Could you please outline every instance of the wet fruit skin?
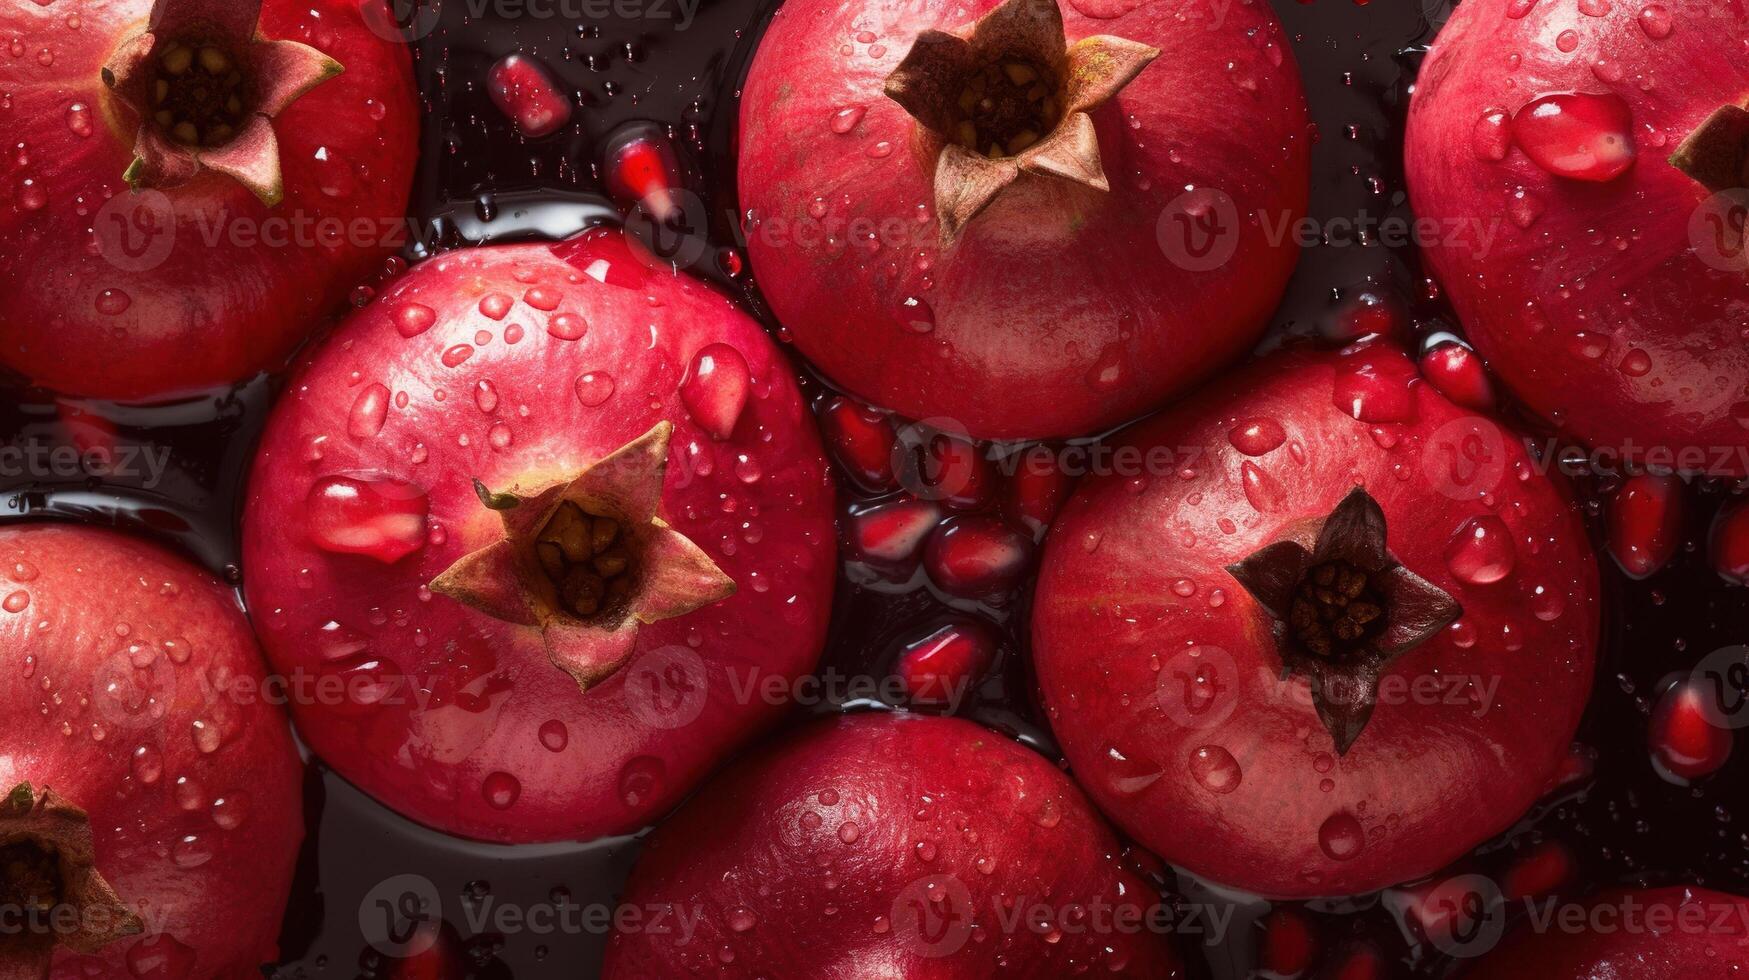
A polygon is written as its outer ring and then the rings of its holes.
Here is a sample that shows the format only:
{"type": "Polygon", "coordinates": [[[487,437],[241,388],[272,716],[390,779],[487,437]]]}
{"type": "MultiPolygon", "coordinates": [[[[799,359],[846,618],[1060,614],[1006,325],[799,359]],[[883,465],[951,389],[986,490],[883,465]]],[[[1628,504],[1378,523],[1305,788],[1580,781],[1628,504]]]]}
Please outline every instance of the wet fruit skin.
{"type": "Polygon", "coordinates": [[[0,237],[10,244],[0,259],[0,361],[32,381],[62,393],[124,401],[156,401],[276,368],[310,332],[345,303],[347,294],[408,240],[405,210],[416,154],[418,112],[407,48],[372,32],[359,9],[384,0],[266,1],[260,25],[263,36],[309,43],[343,64],[345,71],[302,95],[274,119],[285,183],[285,199],[270,210],[237,181],[207,170],[182,187],[130,196],[124,179],[139,124],[112,102],[99,74],[117,43],[143,29],[153,4],[147,0],[94,0],[77,4],[7,4],[0,14],[0,35],[21,38],[31,55],[0,62],[0,86],[12,94],[8,131],[15,150],[0,171],[0,237]],[[174,245],[167,238],[170,209],[174,209],[174,245]]]}
{"type": "Polygon", "coordinates": [[[1270,243],[1252,212],[1277,222],[1300,215],[1307,199],[1308,125],[1298,72],[1286,39],[1264,4],[1234,5],[1216,25],[1190,0],[1155,0],[1101,20],[1083,13],[1106,3],[1063,4],[1067,36],[1116,35],[1164,52],[1112,101],[1093,112],[1109,193],[1026,175],[973,220],[955,245],[943,251],[931,202],[937,144],[926,145],[906,110],[883,94],[883,84],[924,29],[957,30],[998,5],[992,0],[960,6],[933,2],[902,7],[872,2],[778,12],[754,59],[741,105],[739,195],[756,220],[747,247],[760,290],[803,354],[855,395],[913,418],[947,417],[981,439],[1085,435],[1129,419],[1192,385],[1252,347],[1298,258],[1293,242],[1270,243]],[[1240,224],[1214,239],[1235,248],[1231,258],[1204,272],[1173,264],[1159,240],[1183,214],[1177,200],[1187,186],[1221,190],[1236,203],[1240,224]]]}
{"type": "Polygon", "coordinates": [[[94,957],[57,952],[54,980],[93,976],[173,976],[204,980],[254,974],[261,963],[272,962],[302,833],[301,767],[284,714],[264,692],[260,651],[230,591],[209,575],[155,546],[108,531],[57,525],[14,525],[0,530],[0,654],[13,678],[0,695],[8,723],[0,737],[0,782],[47,784],[90,814],[99,871],[148,925],[141,937],[119,939],[94,957]],[[156,953],[184,967],[166,975],[140,972],[156,953]]]}
{"type": "MultiPolygon", "coordinates": [[[[247,597],[271,661],[281,672],[345,679],[348,697],[294,708],[294,720],[315,753],[381,802],[430,826],[469,838],[508,842],[591,838],[638,829],[669,809],[719,758],[784,711],[788,682],[814,668],[824,636],[835,555],[831,486],[817,436],[784,359],[756,324],[711,289],[639,260],[616,233],[597,231],[558,245],[472,249],[441,256],[416,267],[309,355],[270,420],[251,480],[243,531],[247,597]],[[459,559],[503,537],[501,518],[483,505],[472,480],[496,491],[531,475],[566,473],[596,462],[666,420],[675,426],[658,516],[701,548],[739,587],[731,597],[691,613],[642,627],[631,662],[587,693],[551,663],[538,635],[463,605],[427,586],[459,559]],[[335,475],[392,479],[426,496],[425,533],[371,555],[324,549],[312,535],[325,511],[312,511],[309,494],[335,475]],[[696,353],[722,343],[740,352],[752,385],[730,438],[718,442],[690,418],[680,391],[696,353]]],[[[391,494],[384,506],[394,529],[408,505],[391,494]]]]}
{"type": "Polygon", "coordinates": [[[957,719],[896,714],[864,714],[822,721],[789,735],[722,773],[650,837],[624,892],[625,905],[646,909],[671,905],[698,918],[689,942],[647,932],[617,932],[610,942],[603,975],[609,980],[698,974],[724,978],[768,976],[926,978],[933,980],[1114,974],[1166,980],[1180,976],[1177,955],[1156,932],[1095,930],[1092,915],[1077,920],[1071,906],[1104,903],[1106,923],[1117,905],[1143,914],[1158,899],[1156,889],[1120,861],[1120,846],[1078,789],[1044,758],[986,728],[957,719]],[[1084,929],[1050,935],[1061,914],[1084,929]],[[1027,911],[1042,902],[1048,913],[1033,918],[1027,911]],[[936,916],[920,916],[935,898],[936,916]],[[1018,913],[1006,929],[1000,915],[1018,913]]]}
{"type": "Polygon", "coordinates": [[[1749,967],[1749,919],[1749,900],[1693,886],[1610,892],[1580,907],[1561,905],[1554,912],[1594,926],[1563,929],[1559,916],[1545,933],[1523,928],[1509,935],[1500,947],[1461,975],[1468,980],[1594,980],[1617,977],[1639,980],[1728,980],[1749,967]]]}
{"type": "Polygon", "coordinates": [[[1221,884],[1276,898],[1361,894],[1432,872],[1513,823],[1535,801],[1564,757],[1590,689],[1598,628],[1597,571],[1581,524],[1564,489],[1532,471],[1519,438],[1447,402],[1392,348],[1376,345],[1344,352],[1290,351],[1256,363],[1203,394],[1119,436],[1123,445],[1176,447],[1193,457],[1188,478],[1174,470],[1151,475],[1143,489],[1113,476],[1083,481],[1048,536],[1033,618],[1034,652],[1044,704],[1077,780],[1121,827],[1165,859],[1221,884]],[[1285,681],[1268,614],[1226,569],[1268,544],[1315,527],[1358,484],[1376,498],[1388,522],[1387,548],[1403,566],[1456,598],[1464,612],[1455,624],[1385,666],[1378,706],[1346,754],[1338,753],[1298,674],[1285,681]],[[1283,436],[1256,444],[1246,436],[1261,427],[1283,436]]]}
{"type": "Polygon", "coordinates": [[[1749,11],[1732,4],[1631,3],[1599,4],[1466,0],[1438,36],[1423,69],[1407,123],[1407,177],[1415,209],[1422,220],[1486,222],[1494,240],[1484,250],[1474,235],[1444,236],[1425,253],[1476,347],[1500,381],[1533,409],[1587,444],[1620,450],[1695,447],[1712,450],[1697,468],[1742,475],[1749,434],[1749,351],[1741,336],[1749,324],[1749,278],[1744,275],[1740,242],[1715,240],[1740,233],[1742,213],[1666,161],[1681,141],[1722,105],[1743,103],[1749,83],[1739,41],[1749,27],[1749,11]],[[1554,175],[1504,139],[1511,127],[1503,122],[1493,137],[1485,113],[1513,113],[1551,92],[1619,98],[1631,116],[1638,156],[1623,174],[1604,182],[1554,175]]]}

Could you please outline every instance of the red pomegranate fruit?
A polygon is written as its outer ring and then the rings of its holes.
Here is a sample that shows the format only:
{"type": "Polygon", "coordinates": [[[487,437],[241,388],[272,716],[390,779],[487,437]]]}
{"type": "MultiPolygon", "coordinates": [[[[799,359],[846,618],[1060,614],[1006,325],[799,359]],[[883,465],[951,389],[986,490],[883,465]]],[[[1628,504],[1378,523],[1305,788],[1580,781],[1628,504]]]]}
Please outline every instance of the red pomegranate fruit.
{"type": "Polygon", "coordinates": [[[1266,359],[1123,436],[1115,451],[1177,460],[1144,480],[1111,475],[1084,480],[1048,536],[1033,618],[1035,658],[1044,705],[1077,778],[1118,824],[1163,858],[1215,882],[1276,899],[1361,894],[1435,871],[1518,819],[1543,791],[1565,758],[1591,685],[1599,619],[1597,570],[1580,520],[1565,491],[1535,469],[1521,441],[1486,419],[1461,410],[1420,379],[1411,360],[1390,345],[1376,344],[1334,352],[1294,350],[1266,359]]]}
{"type": "Polygon", "coordinates": [[[1579,905],[1539,906],[1537,911],[1553,914],[1541,928],[1529,922],[1463,976],[1475,980],[1601,980],[1606,977],[1639,980],[1729,980],[1749,969],[1749,900],[1692,886],[1613,892],[1579,905]]]}
{"type": "Polygon", "coordinates": [[[1157,890],[1122,860],[1121,847],[1079,790],[1046,759],[980,726],[957,719],[868,713],[816,723],[724,771],[650,837],[623,895],[624,906],[690,915],[694,927],[684,938],[622,929],[611,938],[603,976],[612,979],[706,975],[728,979],[779,975],[947,980],[1114,975],[1164,979],[1180,976],[1177,956],[1160,934],[1163,910],[1157,890]]]}
{"type": "Polygon", "coordinates": [[[254,974],[273,958],[303,830],[300,763],[273,687],[266,685],[258,648],[231,592],[212,577],[154,546],[106,531],[57,525],[15,525],[0,529],[0,644],[12,682],[0,688],[6,725],[0,739],[0,900],[8,910],[7,941],[0,949],[0,975],[74,980],[101,977],[225,980],[254,974]]]}
{"type": "Polygon", "coordinates": [[[387,0],[66,0],[4,5],[0,31],[28,55],[0,60],[10,151],[0,169],[0,238],[10,243],[0,259],[0,360],[34,382],[65,393],[115,400],[160,400],[272,369],[385,258],[407,242],[405,214],[419,122],[408,52],[403,45],[373,31],[364,15],[387,0]]]}
{"type": "Polygon", "coordinates": [[[1217,22],[1192,0],[1110,3],[1097,0],[985,0],[960,5],[937,0],[899,7],[864,0],[827,9],[793,8],[777,13],[755,56],[741,102],[739,185],[752,268],[771,307],[803,353],[852,393],[914,418],[947,417],[980,439],[1083,435],[1127,419],[1185,389],[1250,348],[1261,332],[1297,260],[1297,247],[1283,231],[1304,209],[1308,194],[1308,119],[1296,65],[1280,26],[1264,4],[1231,4],[1217,22]]]}
{"type": "Polygon", "coordinates": [[[294,720],[315,753],[381,802],[420,822],[462,836],[506,842],[591,838],[639,828],[670,807],[717,761],[785,708],[790,683],[813,668],[821,648],[834,576],[833,494],[821,448],[788,365],[757,324],[712,289],[646,264],[619,233],[597,230],[560,244],[476,249],[443,255],[414,268],[310,355],[269,422],[251,482],[243,535],[247,594],[273,665],[331,694],[294,706],[294,720]]]}
{"type": "Polygon", "coordinates": [[[1749,462],[1749,257],[1743,241],[1749,154],[1749,66],[1741,56],[1749,12],[1742,4],[1584,3],[1464,0],[1439,35],[1424,66],[1408,118],[1406,175],[1418,216],[1445,230],[1425,253],[1476,347],[1499,379],[1532,409],[1588,444],[1686,470],[1742,475],[1749,462]]]}

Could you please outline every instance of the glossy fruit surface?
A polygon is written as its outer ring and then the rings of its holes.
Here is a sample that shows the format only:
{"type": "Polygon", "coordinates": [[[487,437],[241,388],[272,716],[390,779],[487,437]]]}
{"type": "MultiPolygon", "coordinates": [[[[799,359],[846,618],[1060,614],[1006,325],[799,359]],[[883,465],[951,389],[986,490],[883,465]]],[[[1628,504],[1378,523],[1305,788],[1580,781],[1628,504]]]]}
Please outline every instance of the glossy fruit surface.
{"type": "MultiPolygon", "coordinates": [[[[0,734],[0,780],[10,795],[21,783],[48,790],[88,814],[96,871],[138,918],[138,930],[85,953],[74,952],[70,935],[54,955],[54,980],[94,977],[238,978],[272,961],[303,830],[301,768],[284,714],[264,680],[258,647],[230,591],[210,576],[160,548],[112,532],[39,523],[0,528],[0,651],[13,682],[0,689],[7,724],[0,734]]],[[[8,902],[18,901],[20,816],[8,806],[0,806],[0,834],[7,836],[6,871],[0,878],[8,902]]],[[[88,908],[63,870],[62,883],[69,907],[88,908]]],[[[19,943],[0,951],[0,965],[10,971],[19,943]]]]}
{"type": "Polygon", "coordinates": [[[1615,891],[1581,905],[1562,905],[1552,910],[1559,916],[1544,932],[1529,927],[1509,936],[1503,945],[1461,976],[1478,980],[1604,980],[1610,978],[1641,980],[1727,980],[1749,969],[1749,900],[1696,887],[1615,891]]]}
{"type": "Polygon", "coordinates": [[[1043,702],[1077,779],[1117,823],[1167,860],[1222,884],[1276,898],[1358,894],[1427,874],[1512,824],[1543,792],[1568,748],[1591,685],[1598,626],[1597,571],[1583,528],[1564,490],[1536,471],[1517,436],[1452,404],[1421,380],[1407,356],[1383,344],[1330,353],[1295,350],[1270,357],[1121,437],[1121,445],[1170,451],[1178,461],[1141,481],[1101,476],[1082,483],[1051,531],[1035,598],[1033,636],[1043,702]]]}
{"type": "MultiPolygon", "coordinates": [[[[948,417],[979,438],[1085,435],[1127,419],[1194,384],[1253,345],[1297,260],[1295,241],[1264,232],[1285,229],[1306,207],[1308,159],[1307,119],[1297,67],[1278,23],[1263,4],[1232,4],[1217,21],[1191,0],[1130,4],[1064,3],[1061,30],[1042,49],[999,60],[1004,74],[989,81],[993,93],[1014,77],[1043,94],[1052,71],[1036,80],[1031,58],[1062,58],[1065,32],[1071,49],[1114,37],[1112,61],[1146,61],[1133,77],[1111,81],[1091,111],[1020,133],[995,160],[947,142],[906,107],[928,116],[935,66],[909,75],[907,96],[895,88],[896,71],[918,67],[919,37],[969,36],[1016,4],[985,0],[966,5],[865,0],[822,11],[794,8],[778,12],[755,57],[740,106],[739,200],[751,215],[747,249],[762,292],[803,353],[850,392],[914,418],[948,417]],[[1078,118],[1087,120],[1077,166],[1030,157],[1078,118]],[[949,220],[969,194],[982,201],[969,218],[949,220]]],[[[1039,99],[1057,113],[1075,100],[1068,82],[1039,99]]],[[[1019,8],[1018,18],[1055,16],[1054,4],[1019,8]]],[[[951,102],[964,93],[934,93],[951,102]]]]}
{"type": "MultiPolygon", "coordinates": [[[[1501,381],[1534,410],[1587,444],[1627,455],[1669,453],[1660,465],[1742,476],[1749,446],[1749,284],[1743,238],[1745,204],[1713,179],[1698,180],[1671,162],[1722,107],[1740,107],[1749,95],[1749,71],[1740,54],[1749,12],[1737,4],[1587,3],[1466,0],[1446,24],[1425,64],[1410,112],[1406,151],[1408,183],[1418,215],[1446,229],[1424,251],[1471,339],[1501,381]]],[[[1735,173],[1727,186],[1743,186],[1739,145],[1735,173]]]]}
{"type": "Polygon", "coordinates": [[[651,837],[624,895],[627,905],[690,912],[698,924],[686,940],[627,930],[612,937],[604,975],[612,980],[700,973],[726,978],[769,976],[928,978],[1054,978],[1082,973],[1157,978],[1179,977],[1177,957],[1160,936],[1143,928],[1112,929],[1118,913],[1141,915],[1158,901],[1152,885],[1121,862],[1120,846],[1082,795],[1050,762],[1000,735],[966,721],[899,714],[866,714],[818,722],[726,770],[651,837]]]}
{"type": "Polygon", "coordinates": [[[254,0],[215,5],[209,0],[167,0],[158,6],[194,19],[164,32],[134,83],[165,121],[141,120],[122,83],[105,84],[149,24],[151,0],[7,4],[0,16],[0,31],[21,54],[0,61],[10,153],[0,176],[0,237],[10,244],[0,257],[0,361],[35,383],[68,394],[127,401],[161,400],[275,368],[387,257],[408,243],[405,215],[419,121],[406,48],[373,31],[364,14],[385,0],[264,0],[258,31],[246,15],[254,0]],[[183,84],[232,84],[242,96],[234,116],[206,105],[183,84]],[[207,128],[184,131],[199,143],[203,165],[173,155],[188,148],[162,125],[193,126],[161,108],[171,103],[207,128]],[[298,55],[316,60],[306,81],[288,73],[298,55]],[[166,172],[141,175],[135,154],[151,158],[166,172]]]}
{"type": "Polygon", "coordinates": [[[385,804],[431,827],[495,841],[586,839],[639,828],[672,806],[713,763],[784,710],[791,681],[812,669],[820,650],[833,581],[832,494],[821,449],[787,365],[757,325],[710,288],[645,264],[616,232],[596,231],[558,245],[472,249],[428,260],[354,317],[303,366],[270,422],[252,479],[244,542],[247,592],[275,667],[344,692],[293,712],[315,753],[385,804]]]}

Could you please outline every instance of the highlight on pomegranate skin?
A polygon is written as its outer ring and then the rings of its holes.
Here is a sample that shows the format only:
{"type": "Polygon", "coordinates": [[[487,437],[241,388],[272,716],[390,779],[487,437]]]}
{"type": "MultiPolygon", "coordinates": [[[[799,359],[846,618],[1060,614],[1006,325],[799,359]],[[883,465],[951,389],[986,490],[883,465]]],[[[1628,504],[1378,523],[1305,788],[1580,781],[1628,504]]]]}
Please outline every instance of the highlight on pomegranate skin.
{"type": "Polygon", "coordinates": [[[64,394],[130,402],[164,402],[275,369],[406,241],[405,209],[417,157],[418,107],[407,48],[371,29],[391,0],[44,0],[4,5],[0,34],[13,51],[0,64],[9,154],[0,229],[0,362],[31,382],[64,394]]]}
{"type": "Polygon", "coordinates": [[[819,442],[788,365],[758,326],[712,288],[660,268],[614,231],[597,230],[559,244],[458,250],[417,266],[304,360],[269,423],[250,482],[244,541],[245,591],[273,667],[343,693],[296,703],[293,718],[315,754],[385,805],[421,823],[461,836],[499,842],[582,840],[640,829],[674,805],[725,755],[785,712],[786,697],[753,694],[809,673],[820,654],[833,587],[832,495],[819,442]]]}
{"type": "Polygon", "coordinates": [[[1077,779],[1120,827],[1168,861],[1217,884],[1277,899],[1364,894],[1429,874],[1514,824],[1543,794],[1568,750],[1591,688],[1601,615],[1596,560],[1567,490],[1539,472],[1515,434],[1452,403],[1423,382],[1411,360],[1387,343],[1334,352],[1291,350],[1264,359],[1121,436],[1124,446],[1169,447],[1184,460],[1178,474],[1142,483],[1101,476],[1081,483],[1048,536],[1031,624],[1042,701],[1077,779]]]}
{"type": "Polygon", "coordinates": [[[697,926],[684,940],[623,928],[611,939],[603,975],[609,980],[698,975],[728,978],[869,976],[945,980],[1113,975],[1167,980],[1182,976],[1178,954],[1157,930],[1110,928],[1117,920],[1138,924],[1161,912],[1157,888],[1128,864],[1123,849],[1079,790],[1044,757],[982,726],[956,719],[877,713],[813,722],[724,770],[650,837],[625,889],[626,905],[692,915],[697,926]]]}
{"type": "Polygon", "coordinates": [[[1749,131],[1749,68],[1741,54],[1749,13],[1741,4],[1463,0],[1433,43],[1414,93],[1406,137],[1407,182],[1418,217],[1449,229],[1480,222],[1486,235],[1444,234],[1423,243],[1427,261],[1475,346],[1500,381],[1538,415],[1581,441],[1669,468],[1744,476],[1749,438],[1749,285],[1743,250],[1744,133],[1749,131]]]}
{"type": "Polygon", "coordinates": [[[232,980],[273,959],[303,831],[301,766],[285,715],[266,695],[259,649],[228,588],[163,549],[114,532],[59,524],[25,523],[0,528],[0,652],[11,680],[0,688],[5,725],[0,728],[0,900],[10,917],[8,942],[0,946],[0,974],[21,977],[118,977],[232,980]]]}
{"type": "Polygon", "coordinates": [[[933,1],[917,4],[849,3],[824,11],[782,7],[759,44],[741,100],[738,183],[753,273],[774,314],[806,357],[851,393],[914,418],[949,416],[979,438],[1085,436],[1134,417],[1201,381],[1255,344],[1297,261],[1297,243],[1269,238],[1263,228],[1295,220],[1307,206],[1310,134],[1298,70],[1282,28],[1264,4],[1230,4],[1216,18],[1197,0],[1126,3],[990,0],[961,5],[933,1]]]}

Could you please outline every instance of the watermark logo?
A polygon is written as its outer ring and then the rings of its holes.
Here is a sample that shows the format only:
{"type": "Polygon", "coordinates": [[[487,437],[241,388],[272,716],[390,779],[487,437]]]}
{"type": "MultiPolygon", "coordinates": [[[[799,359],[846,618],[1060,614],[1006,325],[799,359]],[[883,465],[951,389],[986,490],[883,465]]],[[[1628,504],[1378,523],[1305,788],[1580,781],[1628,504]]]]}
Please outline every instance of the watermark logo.
{"type": "Polygon", "coordinates": [[[1156,239],[1163,253],[1175,265],[1190,272],[1208,272],[1222,267],[1234,257],[1241,235],[1241,220],[1235,201],[1226,192],[1212,188],[1199,188],[1177,196],[1162,212],[1156,224],[1156,239]]]}
{"type": "Polygon", "coordinates": [[[656,729],[673,730],[688,726],[700,717],[708,700],[709,679],[704,661],[696,652],[684,646],[671,645],[656,649],[640,657],[627,668],[623,691],[632,714],[644,723],[656,729]]]}
{"type": "Polygon", "coordinates": [[[1229,652],[1217,646],[1196,646],[1179,651],[1166,661],[1156,678],[1156,697],[1165,714],[1182,727],[1201,730],[1214,728],[1226,722],[1237,708],[1241,680],[1236,662],[1229,652]]]}
{"type": "Polygon", "coordinates": [[[110,265],[122,272],[141,273],[156,269],[168,260],[176,245],[176,216],[174,206],[168,196],[156,190],[117,193],[97,212],[93,224],[99,252],[110,265]]]}
{"type": "Polygon", "coordinates": [[[1471,874],[1451,878],[1433,887],[1422,899],[1421,921],[1429,943],[1446,955],[1461,959],[1478,957],[1493,950],[1500,942],[1507,924],[1507,902],[1499,887],[1487,876],[1471,874]]]}
{"type": "Polygon", "coordinates": [[[1701,710],[1706,720],[1717,728],[1731,730],[1749,727],[1749,646],[1735,645],[1715,650],[1700,661],[1692,673],[1692,680],[1702,696],[1701,710]]]}
{"type": "Polygon", "coordinates": [[[1481,416],[1466,416],[1444,424],[1428,438],[1421,459],[1423,472],[1432,487],[1445,496],[1455,501],[1473,501],[1499,488],[1505,479],[1508,466],[1507,440],[1501,428],[1481,416]]]}
{"type": "Polygon", "coordinates": [[[367,27],[379,37],[387,41],[412,43],[424,39],[434,31],[441,19],[443,0],[371,0],[361,7],[361,14],[367,27]]]}
{"type": "Polygon", "coordinates": [[[441,901],[437,888],[431,880],[419,874],[402,874],[384,880],[368,892],[360,904],[358,914],[360,933],[372,949],[388,957],[403,958],[417,956],[429,950],[439,938],[438,925],[441,919],[441,901]]]}
{"type": "Polygon", "coordinates": [[[967,886],[955,876],[938,874],[916,880],[899,892],[891,905],[891,923],[894,933],[924,958],[935,959],[953,955],[966,946],[975,927],[974,901],[967,886]]]}
{"type": "Polygon", "coordinates": [[[1746,226],[1749,222],[1749,191],[1738,189],[1716,193],[1703,202],[1691,215],[1687,232],[1694,252],[1707,266],[1721,271],[1739,273],[1749,269],[1749,243],[1746,239],[1746,226]]]}

